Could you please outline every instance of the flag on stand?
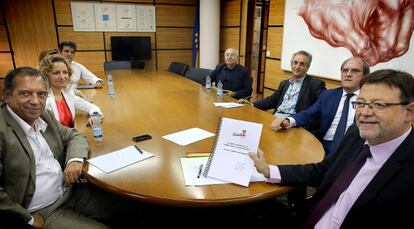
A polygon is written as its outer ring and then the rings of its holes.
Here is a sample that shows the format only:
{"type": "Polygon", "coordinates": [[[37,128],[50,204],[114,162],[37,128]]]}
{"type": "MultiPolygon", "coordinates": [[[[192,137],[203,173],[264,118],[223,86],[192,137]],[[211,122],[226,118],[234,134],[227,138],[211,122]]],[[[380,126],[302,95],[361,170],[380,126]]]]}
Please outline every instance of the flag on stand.
{"type": "Polygon", "coordinates": [[[192,44],[192,66],[193,68],[197,66],[197,61],[199,46],[199,6],[199,0],[197,0],[196,3],[194,23],[193,35],[192,44]]]}

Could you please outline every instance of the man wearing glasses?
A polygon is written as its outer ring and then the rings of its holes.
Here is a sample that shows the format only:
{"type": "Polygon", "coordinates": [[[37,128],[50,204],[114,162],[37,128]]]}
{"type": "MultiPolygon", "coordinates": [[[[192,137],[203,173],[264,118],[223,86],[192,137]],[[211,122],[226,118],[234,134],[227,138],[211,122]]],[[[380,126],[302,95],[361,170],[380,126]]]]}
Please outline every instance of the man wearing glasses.
{"type": "MultiPolygon", "coordinates": [[[[356,111],[356,126],[352,125],[347,132],[336,153],[328,156],[319,163],[300,165],[268,165],[261,150],[256,153],[249,153],[258,171],[268,178],[268,182],[277,183],[284,185],[310,185],[318,187],[310,202],[309,208],[302,212],[302,221],[307,218],[304,228],[412,228],[414,224],[411,211],[407,211],[403,206],[414,206],[414,135],[412,124],[414,117],[414,77],[408,73],[389,69],[374,72],[363,78],[361,82],[360,93],[353,105],[356,111]]],[[[296,217],[291,223],[298,223],[301,219],[296,217]]]]}
{"type": "Polygon", "coordinates": [[[292,127],[306,126],[319,124],[319,129],[317,136],[323,144],[326,155],[335,152],[347,129],[354,121],[355,111],[350,104],[353,100],[354,102],[359,94],[359,85],[362,78],[369,73],[369,66],[364,60],[358,57],[351,57],[343,62],[341,66],[341,81],[342,87],[325,91],[320,96],[316,102],[312,106],[305,110],[285,118],[278,117],[273,121],[271,125],[274,130],[286,129],[292,127]]]}

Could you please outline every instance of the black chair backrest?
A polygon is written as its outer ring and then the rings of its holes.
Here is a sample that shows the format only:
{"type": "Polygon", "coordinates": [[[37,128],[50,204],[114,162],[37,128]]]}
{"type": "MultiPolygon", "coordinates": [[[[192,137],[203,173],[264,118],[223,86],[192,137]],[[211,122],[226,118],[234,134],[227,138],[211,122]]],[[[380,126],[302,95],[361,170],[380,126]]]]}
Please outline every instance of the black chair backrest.
{"type": "Polygon", "coordinates": [[[107,71],[118,69],[131,69],[131,62],[129,61],[109,61],[104,63],[104,70],[107,71]]]}
{"type": "Polygon", "coordinates": [[[188,65],[183,63],[177,62],[171,62],[170,67],[169,65],[168,71],[173,72],[182,76],[186,76],[185,75],[189,67],[188,65]]]}
{"type": "Polygon", "coordinates": [[[190,79],[196,82],[197,82],[202,85],[205,85],[205,80],[206,76],[210,74],[213,70],[209,69],[201,68],[193,68],[188,71],[187,76],[190,79]]]}

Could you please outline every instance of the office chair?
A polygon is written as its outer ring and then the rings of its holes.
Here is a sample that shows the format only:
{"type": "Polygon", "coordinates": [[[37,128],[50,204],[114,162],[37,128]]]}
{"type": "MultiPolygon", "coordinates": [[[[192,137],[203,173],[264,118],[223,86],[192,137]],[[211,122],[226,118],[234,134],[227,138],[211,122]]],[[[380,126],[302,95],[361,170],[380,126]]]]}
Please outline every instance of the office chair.
{"type": "Polygon", "coordinates": [[[185,75],[189,67],[188,65],[183,63],[177,62],[171,62],[170,67],[169,65],[168,71],[175,73],[182,76],[186,76],[185,75]]]}
{"type": "Polygon", "coordinates": [[[202,85],[205,85],[205,77],[211,73],[212,71],[211,69],[199,68],[193,68],[188,71],[187,76],[190,79],[202,85]]]}
{"type": "Polygon", "coordinates": [[[105,71],[109,71],[117,69],[131,69],[131,62],[129,61],[107,61],[109,62],[104,62],[104,69],[105,71]]]}

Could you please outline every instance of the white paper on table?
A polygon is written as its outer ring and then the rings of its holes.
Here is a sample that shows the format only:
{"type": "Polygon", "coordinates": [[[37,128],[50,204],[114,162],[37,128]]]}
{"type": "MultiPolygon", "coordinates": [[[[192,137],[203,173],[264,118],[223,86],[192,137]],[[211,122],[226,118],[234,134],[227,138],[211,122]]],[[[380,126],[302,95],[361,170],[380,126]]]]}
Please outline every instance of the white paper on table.
{"type": "Polygon", "coordinates": [[[146,159],[155,156],[152,153],[142,150],[142,154],[133,146],[130,146],[104,155],[89,159],[88,162],[106,173],[109,173],[146,159]]]}
{"type": "Polygon", "coordinates": [[[184,146],[203,139],[214,136],[215,134],[204,130],[199,128],[192,128],[186,130],[162,136],[163,138],[173,142],[182,146],[184,146]]]}
{"type": "Polygon", "coordinates": [[[234,102],[216,102],[213,104],[217,107],[230,108],[240,107],[245,105],[243,104],[242,104],[234,102]]]}
{"type": "MultiPolygon", "coordinates": [[[[202,173],[198,179],[200,165],[203,164],[203,171],[209,157],[196,157],[194,158],[181,158],[181,163],[185,184],[187,186],[197,186],[217,184],[221,184],[230,183],[230,182],[217,179],[209,177],[205,177],[202,173]]],[[[263,175],[257,172],[256,168],[254,168],[249,182],[259,182],[267,180],[263,175]]]]}

